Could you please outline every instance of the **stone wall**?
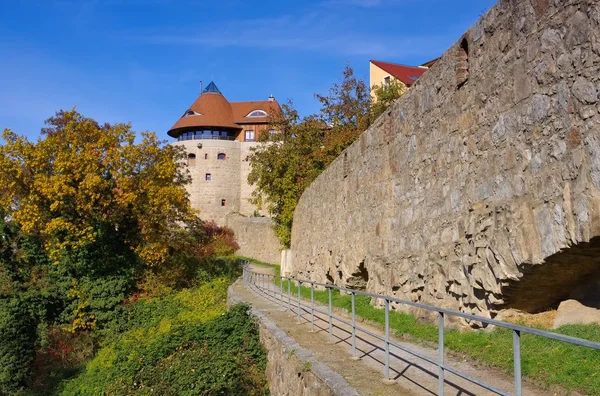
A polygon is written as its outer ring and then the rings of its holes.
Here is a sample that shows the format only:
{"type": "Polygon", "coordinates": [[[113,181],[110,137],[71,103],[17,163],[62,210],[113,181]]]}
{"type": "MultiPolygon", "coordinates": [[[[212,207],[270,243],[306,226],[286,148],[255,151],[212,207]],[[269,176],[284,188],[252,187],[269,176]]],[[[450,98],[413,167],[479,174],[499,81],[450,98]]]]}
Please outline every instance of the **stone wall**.
{"type": "Polygon", "coordinates": [[[187,187],[190,197],[190,202],[193,208],[200,211],[199,216],[204,220],[215,220],[220,226],[224,224],[225,217],[228,213],[240,211],[240,201],[244,199],[241,195],[240,170],[241,166],[240,147],[241,143],[233,141],[219,140],[190,140],[175,142],[171,144],[184,147],[188,155],[192,154],[196,156],[195,162],[188,162],[188,168],[192,181],[187,187]],[[224,154],[226,159],[218,159],[218,154],[224,154]],[[210,180],[206,177],[210,173],[210,180]],[[221,200],[225,200],[224,205],[221,200]]]}
{"type": "Polygon", "coordinates": [[[599,247],[600,225],[600,124],[599,108],[600,68],[600,6],[596,0],[502,0],[485,14],[463,37],[305,191],[296,209],[292,233],[293,273],[301,277],[343,285],[488,316],[507,306],[536,311],[552,306],[570,294],[575,285],[600,273],[598,260],[590,260],[599,247]]]}
{"type": "Polygon", "coordinates": [[[228,214],[224,223],[233,230],[235,234],[236,240],[240,247],[236,254],[240,256],[252,258],[268,263],[275,264],[279,264],[281,259],[281,245],[272,228],[273,223],[271,219],[267,217],[245,217],[238,214],[228,214]]]}
{"type": "Polygon", "coordinates": [[[193,161],[188,160],[188,170],[192,179],[187,188],[190,195],[190,201],[192,208],[200,210],[199,217],[205,220],[213,220],[220,225],[227,225],[235,231],[237,241],[240,246],[239,255],[275,264],[280,263],[280,244],[274,233],[271,220],[265,217],[259,218],[247,217],[255,214],[266,215],[266,210],[260,210],[250,202],[252,196],[253,188],[247,181],[251,168],[248,158],[251,153],[250,149],[259,143],[218,140],[190,140],[171,143],[185,148],[187,154],[196,155],[193,161]],[[224,154],[225,159],[218,159],[219,154],[224,154]]]}

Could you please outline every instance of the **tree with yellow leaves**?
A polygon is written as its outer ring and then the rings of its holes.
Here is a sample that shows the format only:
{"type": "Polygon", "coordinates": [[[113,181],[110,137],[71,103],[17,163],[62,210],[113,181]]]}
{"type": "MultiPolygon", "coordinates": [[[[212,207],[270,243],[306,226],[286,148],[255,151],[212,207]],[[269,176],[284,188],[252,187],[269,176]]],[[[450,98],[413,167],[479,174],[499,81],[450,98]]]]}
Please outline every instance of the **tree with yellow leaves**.
{"type": "Polygon", "coordinates": [[[179,224],[185,223],[193,216],[185,188],[189,177],[179,161],[182,155],[177,148],[160,142],[153,133],[142,133],[141,143],[136,144],[135,135],[129,124],[102,125],[72,110],[59,112],[47,121],[47,127],[42,130],[42,136],[35,144],[9,130],[4,130],[3,137],[6,142],[0,149],[0,207],[25,233],[39,235],[53,263],[58,264],[81,249],[96,243],[108,234],[119,235],[120,242],[148,266],[158,266],[167,258],[171,230],[179,224]]]}

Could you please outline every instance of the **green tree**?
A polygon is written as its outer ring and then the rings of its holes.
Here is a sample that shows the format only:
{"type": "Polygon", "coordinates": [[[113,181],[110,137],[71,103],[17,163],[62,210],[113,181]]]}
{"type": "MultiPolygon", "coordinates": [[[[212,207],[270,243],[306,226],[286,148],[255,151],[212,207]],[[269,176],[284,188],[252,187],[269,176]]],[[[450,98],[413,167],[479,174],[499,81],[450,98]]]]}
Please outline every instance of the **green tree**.
{"type": "Polygon", "coordinates": [[[371,104],[371,114],[373,119],[375,119],[381,115],[391,104],[403,95],[406,90],[406,86],[394,78],[389,85],[385,86],[384,85],[380,86],[375,85],[372,90],[374,97],[371,104]]]}
{"type": "Polygon", "coordinates": [[[289,246],[290,240],[290,233],[294,210],[302,192],[314,179],[326,165],[317,160],[318,152],[327,130],[326,124],[314,117],[306,118],[300,122],[297,112],[290,103],[282,106],[283,114],[281,118],[273,121],[273,128],[277,128],[281,133],[267,135],[263,143],[253,149],[250,159],[252,169],[248,179],[250,183],[258,186],[254,192],[254,202],[260,206],[266,206],[275,223],[275,232],[284,246],[289,246]]]}
{"type": "Polygon", "coordinates": [[[375,90],[376,99],[372,102],[368,87],[363,80],[356,78],[352,69],[347,66],[344,70],[341,82],[335,83],[326,95],[315,94],[321,105],[320,113],[301,118],[291,103],[282,106],[283,114],[271,120],[271,127],[281,133],[266,135],[250,156],[251,168],[248,181],[256,186],[254,193],[254,204],[266,207],[275,224],[275,232],[284,247],[289,247],[291,240],[291,231],[294,211],[303,192],[316,178],[321,172],[365,131],[376,117],[382,113],[404,91],[395,85],[389,90],[375,90]]]}

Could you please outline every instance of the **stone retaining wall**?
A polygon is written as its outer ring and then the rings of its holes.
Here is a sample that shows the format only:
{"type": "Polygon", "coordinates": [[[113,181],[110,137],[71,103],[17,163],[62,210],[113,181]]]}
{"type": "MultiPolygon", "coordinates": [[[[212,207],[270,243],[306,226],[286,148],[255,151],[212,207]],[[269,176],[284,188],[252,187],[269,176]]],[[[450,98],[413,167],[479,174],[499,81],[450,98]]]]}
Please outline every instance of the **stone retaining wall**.
{"type": "Polygon", "coordinates": [[[600,223],[600,6],[597,0],[501,0],[452,46],[444,55],[304,192],[295,211],[292,235],[293,275],[463,311],[489,317],[508,307],[534,312],[548,308],[569,297],[577,285],[600,274],[600,223]]]}
{"type": "Polygon", "coordinates": [[[271,219],[267,217],[245,217],[238,214],[228,214],[225,219],[225,224],[234,231],[236,240],[240,248],[236,253],[237,255],[251,258],[271,264],[279,264],[281,259],[281,245],[272,228],[273,223],[271,219]]]}

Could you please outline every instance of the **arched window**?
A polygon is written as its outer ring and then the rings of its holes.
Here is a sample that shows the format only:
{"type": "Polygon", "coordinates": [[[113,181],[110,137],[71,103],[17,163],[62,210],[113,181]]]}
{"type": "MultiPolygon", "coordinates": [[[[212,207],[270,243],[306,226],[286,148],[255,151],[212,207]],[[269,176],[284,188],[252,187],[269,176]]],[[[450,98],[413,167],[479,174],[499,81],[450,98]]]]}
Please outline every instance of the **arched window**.
{"type": "Polygon", "coordinates": [[[208,158],[208,153],[205,153],[205,157],[204,155],[206,161],[208,158]]]}
{"type": "Polygon", "coordinates": [[[189,154],[188,155],[188,166],[195,166],[196,162],[196,155],[192,153],[191,153],[189,154]]]}
{"type": "Polygon", "coordinates": [[[247,117],[265,117],[268,115],[265,111],[261,110],[254,110],[248,114],[247,117]]]}
{"type": "Polygon", "coordinates": [[[224,153],[218,153],[217,158],[219,160],[225,160],[226,158],[226,154],[224,153]]]}

